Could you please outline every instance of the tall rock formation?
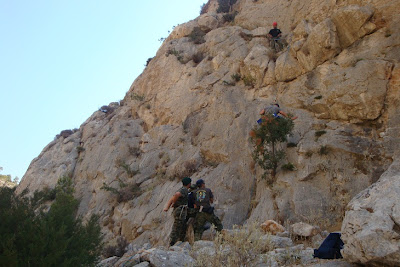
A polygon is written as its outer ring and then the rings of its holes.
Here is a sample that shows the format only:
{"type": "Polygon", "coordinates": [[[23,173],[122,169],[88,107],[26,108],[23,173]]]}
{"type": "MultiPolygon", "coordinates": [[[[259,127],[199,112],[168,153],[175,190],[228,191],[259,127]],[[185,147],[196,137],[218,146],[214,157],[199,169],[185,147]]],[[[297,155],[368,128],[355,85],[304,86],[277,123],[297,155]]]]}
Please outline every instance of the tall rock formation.
{"type": "Polygon", "coordinates": [[[400,262],[400,165],[397,160],[382,176],[379,181],[357,195],[349,204],[345,219],[342,226],[342,238],[346,245],[343,251],[344,257],[349,261],[371,266],[398,266],[400,262]]]}
{"type": "Polygon", "coordinates": [[[172,217],[162,213],[162,206],[180,186],[180,177],[190,175],[194,180],[202,178],[215,193],[217,201],[216,211],[226,228],[249,221],[263,221],[271,219],[294,222],[307,219],[332,230],[339,230],[346,206],[352,198],[378,180],[381,175],[397,157],[395,153],[400,148],[399,131],[400,17],[400,2],[396,0],[295,0],[289,1],[267,0],[239,0],[232,8],[237,14],[233,22],[227,22],[228,17],[215,12],[217,1],[209,1],[208,12],[191,21],[176,27],[143,72],[134,82],[122,101],[105,107],[105,112],[97,111],[81,125],[78,130],[62,134],[48,145],[37,158],[33,160],[17,190],[28,188],[32,191],[48,186],[53,187],[60,175],[69,175],[74,179],[77,196],[81,198],[79,213],[86,216],[96,213],[100,215],[104,233],[109,240],[121,234],[131,241],[161,243],[166,242],[172,223],[172,217]],[[297,146],[286,148],[288,160],[296,166],[296,171],[278,170],[276,183],[270,188],[261,178],[262,172],[253,162],[248,134],[258,118],[259,110],[276,99],[284,110],[297,115],[294,134],[289,140],[297,146]],[[271,50],[265,38],[248,36],[267,33],[273,21],[277,21],[288,43],[284,51],[277,54],[271,50]],[[238,82],[233,81],[235,73],[245,78],[238,82]],[[120,191],[119,196],[110,191],[111,187],[120,191]]]}

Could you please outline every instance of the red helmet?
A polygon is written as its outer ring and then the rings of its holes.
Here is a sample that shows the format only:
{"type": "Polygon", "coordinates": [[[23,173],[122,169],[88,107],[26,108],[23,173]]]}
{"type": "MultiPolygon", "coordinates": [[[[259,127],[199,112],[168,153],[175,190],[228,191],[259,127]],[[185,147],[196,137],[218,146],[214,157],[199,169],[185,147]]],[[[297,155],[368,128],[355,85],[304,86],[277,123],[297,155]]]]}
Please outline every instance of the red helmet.
{"type": "Polygon", "coordinates": [[[277,22],[273,22],[273,26],[277,26],[277,22]]]}

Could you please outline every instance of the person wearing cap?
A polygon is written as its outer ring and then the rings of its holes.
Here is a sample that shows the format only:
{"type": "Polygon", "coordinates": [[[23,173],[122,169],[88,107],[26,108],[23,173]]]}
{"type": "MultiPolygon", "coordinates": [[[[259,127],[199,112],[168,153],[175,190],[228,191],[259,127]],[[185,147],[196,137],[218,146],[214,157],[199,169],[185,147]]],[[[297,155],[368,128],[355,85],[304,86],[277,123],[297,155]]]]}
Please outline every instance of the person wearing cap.
{"type": "Polygon", "coordinates": [[[213,224],[218,232],[222,230],[223,226],[220,220],[214,213],[214,209],[211,205],[213,202],[213,194],[210,189],[205,187],[205,183],[203,179],[199,179],[196,183],[198,189],[194,192],[195,204],[195,208],[197,212],[194,225],[194,237],[195,241],[200,240],[202,235],[204,231],[204,226],[206,222],[213,224]]]}
{"type": "Polygon", "coordinates": [[[170,236],[170,246],[172,246],[178,241],[185,241],[187,216],[188,202],[188,197],[189,189],[191,186],[191,178],[187,177],[182,179],[182,186],[168,201],[165,205],[163,211],[167,212],[172,205],[173,207],[173,213],[174,221],[172,229],[170,236]]]}
{"type": "MultiPolygon", "coordinates": [[[[270,114],[275,118],[279,118],[281,115],[287,118],[288,118],[288,115],[280,109],[280,107],[278,103],[273,103],[260,111],[260,115],[263,115],[270,114]]],[[[293,117],[290,119],[294,120],[298,118],[297,117],[293,117]]]]}

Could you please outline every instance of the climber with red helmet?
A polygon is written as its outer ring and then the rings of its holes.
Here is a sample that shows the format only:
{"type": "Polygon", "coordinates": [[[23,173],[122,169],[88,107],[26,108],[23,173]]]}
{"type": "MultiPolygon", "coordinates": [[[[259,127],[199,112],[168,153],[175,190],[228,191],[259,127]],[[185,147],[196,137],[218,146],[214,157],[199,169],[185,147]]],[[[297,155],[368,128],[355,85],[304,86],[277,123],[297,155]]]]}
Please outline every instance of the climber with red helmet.
{"type": "Polygon", "coordinates": [[[283,48],[283,46],[280,40],[281,35],[282,37],[282,32],[277,27],[277,22],[273,22],[273,29],[270,30],[267,36],[270,40],[271,47],[277,50],[277,49],[275,46],[275,41],[278,45],[278,48],[279,50],[283,48]]]}
{"type": "Polygon", "coordinates": [[[268,37],[272,38],[276,38],[281,37],[282,33],[280,30],[280,29],[277,28],[277,22],[273,22],[273,29],[270,30],[268,34],[268,37]]]}

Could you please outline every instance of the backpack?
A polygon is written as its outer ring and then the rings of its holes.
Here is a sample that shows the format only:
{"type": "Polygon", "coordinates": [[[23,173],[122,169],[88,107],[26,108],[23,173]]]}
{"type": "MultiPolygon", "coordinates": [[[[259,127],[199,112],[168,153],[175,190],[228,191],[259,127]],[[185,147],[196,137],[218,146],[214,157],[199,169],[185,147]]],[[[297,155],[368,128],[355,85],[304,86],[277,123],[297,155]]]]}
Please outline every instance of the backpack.
{"type": "Polygon", "coordinates": [[[318,249],[314,249],[314,258],[327,259],[336,259],[343,258],[340,252],[340,249],[342,249],[344,245],[343,241],[341,239],[341,234],[339,233],[330,233],[323,242],[318,249]]]}
{"type": "Polygon", "coordinates": [[[199,189],[195,191],[195,201],[197,206],[203,206],[202,211],[203,212],[209,213],[213,213],[214,208],[210,206],[210,197],[211,191],[208,189],[199,189]]]}

